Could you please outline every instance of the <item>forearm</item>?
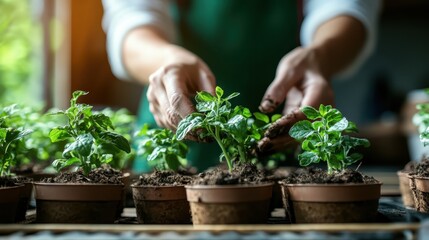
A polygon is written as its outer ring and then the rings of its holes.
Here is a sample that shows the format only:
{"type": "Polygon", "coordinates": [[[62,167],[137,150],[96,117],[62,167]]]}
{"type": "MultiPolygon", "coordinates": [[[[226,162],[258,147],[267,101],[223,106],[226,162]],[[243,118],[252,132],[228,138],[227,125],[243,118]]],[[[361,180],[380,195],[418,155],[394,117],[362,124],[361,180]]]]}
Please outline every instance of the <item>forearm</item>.
{"type": "Polygon", "coordinates": [[[320,70],[325,77],[329,79],[335,74],[349,66],[358,55],[364,46],[367,33],[363,24],[353,17],[344,15],[342,16],[338,16],[320,25],[313,36],[312,43],[308,46],[314,50],[318,59],[320,70]]]}
{"type": "Polygon", "coordinates": [[[124,39],[123,48],[123,62],[127,71],[133,79],[143,84],[148,84],[148,80],[149,76],[162,66],[165,63],[168,56],[168,52],[172,45],[167,39],[167,38],[154,28],[149,26],[144,26],[131,30],[124,39]]]}

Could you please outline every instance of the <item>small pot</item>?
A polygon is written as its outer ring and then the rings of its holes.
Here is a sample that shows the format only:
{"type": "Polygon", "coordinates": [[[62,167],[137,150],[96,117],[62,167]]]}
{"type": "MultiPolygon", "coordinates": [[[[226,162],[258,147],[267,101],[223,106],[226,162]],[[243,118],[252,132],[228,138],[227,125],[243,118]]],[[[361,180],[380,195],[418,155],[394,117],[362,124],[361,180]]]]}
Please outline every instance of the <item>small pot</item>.
{"type": "Polygon", "coordinates": [[[143,186],[131,185],[133,194],[134,202],[136,209],[138,223],[153,224],[187,224],[191,223],[190,207],[186,197],[186,192],[184,186],[143,186]]]}
{"type": "Polygon", "coordinates": [[[362,222],[372,222],[376,219],[378,207],[378,202],[380,197],[381,183],[366,184],[282,184],[283,201],[285,205],[285,209],[288,216],[292,222],[301,223],[329,223],[362,222]]]}
{"type": "Polygon", "coordinates": [[[420,177],[413,175],[408,175],[408,176],[410,180],[410,186],[413,196],[414,201],[414,205],[417,211],[427,213],[429,213],[429,178],[427,177],[420,177]]]}
{"type": "Polygon", "coordinates": [[[34,183],[36,204],[36,222],[41,223],[114,223],[118,216],[117,215],[123,198],[123,184],[76,184],[68,183],[64,184],[60,183],[34,183]]]}
{"type": "Polygon", "coordinates": [[[194,225],[205,224],[247,224],[268,223],[270,200],[272,196],[273,183],[265,183],[267,184],[247,185],[194,185],[186,186],[187,199],[190,203],[192,215],[192,220],[194,225]]]}
{"type": "Polygon", "coordinates": [[[414,208],[414,201],[413,194],[410,187],[410,180],[408,176],[409,172],[401,170],[402,171],[398,171],[397,173],[399,180],[399,186],[402,198],[403,203],[405,207],[414,208]]]}
{"type": "Polygon", "coordinates": [[[15,221],[17,222],[21,222],[26,220],[26,214],[28,207],[29,203],[31,199],[33,188],[33,183],[31,182],[23,182],[24,188],[22,188],[19,201],[18,206],[16,213],[16,217],[15,221]]]}
{"type": "Polygon", "coordinates": [[[18,186],[2,187],[0,189],[0,223],[11,223],[15,222],[17,209],[20,197],[21,197],[21,191],[23,190],[24,186],[25,185],[16,185],[18,186]]]}

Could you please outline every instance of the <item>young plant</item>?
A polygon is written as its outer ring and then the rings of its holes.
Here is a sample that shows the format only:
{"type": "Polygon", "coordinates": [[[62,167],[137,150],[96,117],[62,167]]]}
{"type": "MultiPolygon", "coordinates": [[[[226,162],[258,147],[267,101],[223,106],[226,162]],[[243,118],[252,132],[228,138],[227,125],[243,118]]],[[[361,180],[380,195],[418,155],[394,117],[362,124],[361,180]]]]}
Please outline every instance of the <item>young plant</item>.
{"type": "MultiPolygon", "coordinates": [[[[270,119],[269,117],[261,113],[254,113],[253,116],[249,109],[241,106],[232,107],[230,100],[240,95],[236,92],[224,98],[224,92],[220,87],[216,87],[214,96],[207,92],[198,92],[195,98],[197,111],[189,115],[179,123],[176,133],[178,141],[184,139],[189,133],[194,132],[198,133],[198,138],[203,139],[211,138],[215,140],[222,151],[220,160],[226,159],[229,170],[232,170],[235,161],[245,162],[249,162],[251,158],[251,153],[258,141],[263,137],[263,133],[270,124],[270,119]]],[[[280,117],[276,114],[271,120],[274,121],[280,117]]]]}
{"type": "MultiPolygon", "coordinates": [[[[418,129],[420,140],[423,144],[425,146],[429,145],[429,103],[422,103],[416,105],[417,111],[414,115],[412,120],[414,125],[418,127],[418,129]]],[[[429,95],[429,88],[425,89],[425,93],[429,95]]]]}
{"type": "Polygon", "coordinates": [[[302,148],[303,152],[297,157],[301,166],[306,166],[323,161],[327,163],[328,169],[328,173],[332,173],[335,170],[342,170],[346,167],[362,159],[361,153],[352,153],[351,150],[359,146],[369,147],[371,143],[366,139],[353,137],[343,134],[359,131],[353,122],[349,121],[342,115],[340,111],[329,105],[327,106],[321,104],[318,110],[309,106],[303,107],[301,110],[309,120],[303,120],[295,123],[289,131],[289,135],[302,143],[302,148]]]}
{"type": "Polygon", "coordinates": [[[7,126],[6,121],[7,115],[0,118],[0,177],[6,176],[10,176],[11,172],[11,167],[15,165],[16,161],[16,156],[26,151],[24,146],[22,140],[25,136],[31,133],[31,130],[26,130],[22,128],[16,128],[7,126]]]}
{"type": "Polygon", "coordinates": [[[74,165],[82,168],[83,172],[87,175],[91,170],[99,167],[103,164],[108,164],[112,159],[114,154],[122,151],[130,153],[130,146],[128,140],[119,134],[108,130],[114,130],[111,120],[105,115],[101,113],[92,113],[92,106],[85,104],[78,104],[77,99],[81,96],[89,93],[81,91],[75,91],[70,102],[70,107],[64,111],[59,111],[54,114],[66,115],[69,124],[52,129],[49,134],[50,138],[52,142],[65,141],[71,141],[65,147],[61,158],[57,159],[53,162],[53,166],[58,170],[74,165]]]}
{"type": "Polygon", "coordinates": [[[178,140],[176,136],[171,130],[167,129],[149,129],[149,125],[145,124],[138,133],[137,136],[144,138],[141,141],[138,146],[138,153],[144,156],[151,165],[158,169],[163,170],[168,170],[168,169],[176,171],[181,167],[187,166],[186,155],[188,151],[187,145],[181,141],[178,140]]]}

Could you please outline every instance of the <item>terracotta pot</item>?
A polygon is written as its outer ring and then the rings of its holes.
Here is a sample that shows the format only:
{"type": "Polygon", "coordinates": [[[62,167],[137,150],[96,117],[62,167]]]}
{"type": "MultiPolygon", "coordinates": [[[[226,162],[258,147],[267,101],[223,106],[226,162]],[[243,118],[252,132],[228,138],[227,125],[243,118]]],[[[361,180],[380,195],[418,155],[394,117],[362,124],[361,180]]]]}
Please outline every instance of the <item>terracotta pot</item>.
{"type": "Polygon", "coordinates": [[[247,224],[266,223],[269,216],[269,210],[270,200],[272,196],[273,183],[250,185],[195,185],[185,186],[186,189],[187,199],[190,203],[192,215],[192,220],[194,225],[203,224],[247,224]]]}
{"type": "Polygon", "coordinates": [[[410,186],[410,180],[408,176],[408,172],[401,170],[402,171],[398,171],[397,173],[399,180],[399,186],[402,198],[403,203],[405,207],[414,208],[414,200],[412,192],[410,186]]]}
{"type": "Polygon", "coordinates": [[[117,213],[123,199],[123,184],[74,184],[70,183],[66,184],[56,183],[34,183],[36,204],[36,222],[43,223],[113,223],[117,218],[117,213]]]}
{"type": "Polygon", "coordinates": [[[130,173],[123,173],[123,175],[119,178],[123,184],[124,186],[122,194],[122,200],[118,209],[117,216],[117,218],[120,218],[123,212],[124,208],[126,204],[126,199],[127,191],[129,191],[130,185],[130,173]]]}
{"type": "Polygon", "coordinates": [[[410,180],[410,186],[413,196],[415,209],[420,212],[422,212],[429,213],[429,178],[427,177],[421,177],[410,175],[408,175],[408,176],[410,180]]]}
{"type": "Polygon", "coordinates": [[[376,219],[378,206],[378,201],[380,197],[381,183],[369,184],[285,184],[281,183],[282,187],[283,199],[287,215],[292,222],[301,223],[334,223],[357,222],[372,222],[376,219]]]}
{"type": "Polygon", "coordinates": [[[191,223],[190,207],[186,197],[186,192],[184,186],[141,186],[131,185],[133,193],[133,197],[137,215],[137,219],[139,223],[152,224],[187,224],[191,223]]]}
{"type": "Polygon", "coordinates": [[[21,222],[26,220],[26,214],[30,200],[32,195],[33,187],[33,183],[31,182],[23,182],[24,188],[21,189],[20,197],[16,213],[16,222],[21,222]]]}
{"type": "Polygon", "coordinates": [[[21,192],[24,187],[24,185],[19,185],[17,186],[5,187],[1,187],[0,190],[0,223],[11,223],[15,222],[17,209],[19,200],[21,195],[21,192]]]}

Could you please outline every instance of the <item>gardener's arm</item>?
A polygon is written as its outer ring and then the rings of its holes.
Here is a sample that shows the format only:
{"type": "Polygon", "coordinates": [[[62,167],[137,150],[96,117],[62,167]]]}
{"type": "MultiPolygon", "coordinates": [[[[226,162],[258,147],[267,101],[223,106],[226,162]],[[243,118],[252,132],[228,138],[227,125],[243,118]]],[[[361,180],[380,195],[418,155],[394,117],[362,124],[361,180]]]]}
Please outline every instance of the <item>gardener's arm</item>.
{"type": "Polygon", "coordinates": [[[109,59],[114,73],[119,79],[133,80],[148,86],[147,96],[149,101],[150,109],[158,125],[165,128],[175,129],[179,121],[195,110],[190,97],[198,91],[214,92],[215,80],[213,75],[205,63],[194,54],[172,43],[174,39],[174,25],[168,10],[168,0],[145,1],[137,0],[120,1],[114,0],[103,0],[105,15],[103,19],[103,26],[107,34],[109,59]]]}
{"type": "Polygon", "coordinates": [[[292,141],[287,133],[292,124],[305,117],[298,108],[307,105],[317,107],[321,104],[333,104],[334,96],[330,81],[333,75],[350,73],[359,66],[371,51],[375,37],[375,28],[379,5],[379,1],[337,1],[333,0],[321,1],[314,0],[306,2],[313,8],[306,17],[308,21],[304,21],[301,34],[302,46],[289,53],[281,60],[278,66],[275,78],[267,90],[261,102],[260,110],[264,112],[272,112],[282,103],[286,101],[283,111],[284,117],[274,124],[272,128],[267,131],[266,136],[259,144],[262,151],[282,149],[292,141]],[[329,5],[331,7],[323,13],[323,8],[329,5]],[[354,2],[357,6],[343,6],[354,2]]]}

